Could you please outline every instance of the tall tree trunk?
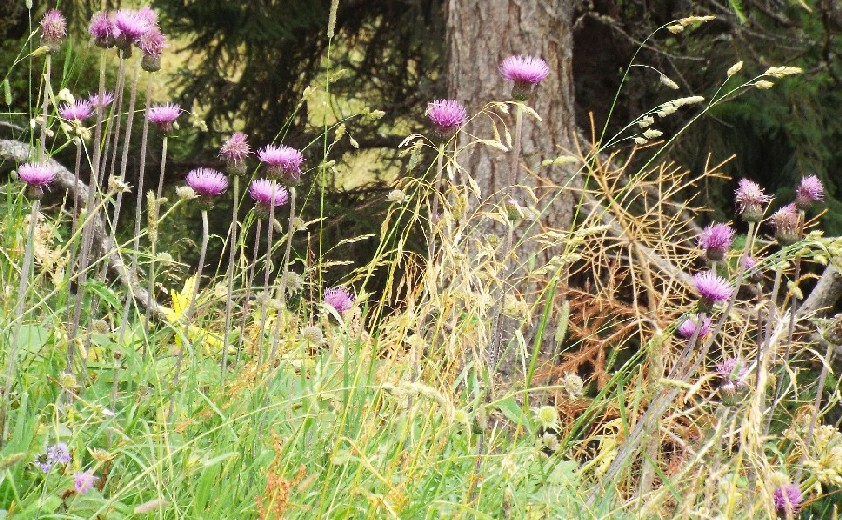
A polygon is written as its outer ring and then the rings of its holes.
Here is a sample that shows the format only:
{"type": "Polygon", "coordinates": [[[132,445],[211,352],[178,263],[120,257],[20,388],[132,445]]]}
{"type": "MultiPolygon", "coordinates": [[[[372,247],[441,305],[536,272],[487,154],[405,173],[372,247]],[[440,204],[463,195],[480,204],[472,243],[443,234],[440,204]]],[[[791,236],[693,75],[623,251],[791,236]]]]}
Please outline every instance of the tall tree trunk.
{"type": "MultiPolygon", "coordinates": [[[[575,123],[573,69],[573,26],[574,2],[567,0],[448,0],[447,33],[447,80],[449,97],[464,103],[470,113],[475,114],[489,101],[510,99],[512,83],[501,79],[498,68],[503,59],[516,53],[544,58],[549,67],[549,75],[536,87],[527,103],[541,116],[541,122],[526,114],[523,119],[522,144],[517,185],[531,187],[538,200],[531,200],[525,189],[514,189],[512,194],[519,204],[546,208],[538,229],[554,228],[566,230],[572,222],[577,194],[563,186],[581,186],[580,178],[572,176],[579,165],[542,166],[542,161],[569,154],[574,150],[575,123]]],[[[473,146],[456,158],[464,171],[475,180],[490,203],[498,203],[505,195],[513,155],[488,146],[473,146]]],[[[519,291],[529,303],[537,303],[538,313],[543,304],[535,295],[544,283],[520,269],[509,271],[507,266],[500,278],[497,308],[492,313],[492,321],[497,318],[508,294],[519,291]]],[[[512,319],[501,317],[500,324],[492,323],[485,361],[493,365],[514,336],[517,325],[512,319]]],[[[559,252],[563,245],[537,253],[537,241],[526,241],[515,250],[519,262],[530,263],[528,259],[534,255],[534,265],[540,266],[559,252]]],[[[460,147],[475,137],[493,139],[493,128],[488,118],[477,116],[461,135],[460,147]]],[[[552,340],[558,319],[556,311],[551,316],[541,347],[543,355],[551,358],[557,347],[552,340]]],[[[503,241],[506,232],[502,224],[491,222],[476,229],[479,234],[494,233],[503,241]]],[[[510,349],[499,369],[505,374],[511,374],[516,365],[514,353],[510,349]]],[[[522,332],[529,343],[535,337],[537,321],[534,317],[522,332]]],[[[524,222],[516,229],[515,238],[519,239],[528,227],[524,222]]],[[[514,117],[508,121],[510,131],[514,132],[514,117]]],[[[504,250],[497,259],[507,258],[504,250]]]]}
{"type": "MultiPolygon", "coordinates": [[[[536,89],[528,103],[544,120],[538,121],[528,116],[524,118],[521,164],[519,182],[537,189],[538,196],[556,195],[554,186],[563,185],[569,178],[571,167],[541,167],[541,160],[558,156],[573,150],[575,127],[573,71],[573,38],[572,29],[574,2],[567,0],[449,0],[447,24],[447,82],[449,96],[464,103],[473,114],[489,101],[508,99],[511,84],[500,77],[498,66],[505,57],[514,54],[527,54],[543,58],[550,67],[550,74],[536,89]]],[[[474,147],[457,159],[481,186],[485,197],[505,188],[509,166],[509,156],[491,147],[474,147]]],[[[556,198],[542,224],[565,229],[572,219],[574,196],[568,192],[556,198]]],[[[476,118],[461,139],[468,140],[469,134],[491,138],[492,131],[487,118],[476,118]]]]}

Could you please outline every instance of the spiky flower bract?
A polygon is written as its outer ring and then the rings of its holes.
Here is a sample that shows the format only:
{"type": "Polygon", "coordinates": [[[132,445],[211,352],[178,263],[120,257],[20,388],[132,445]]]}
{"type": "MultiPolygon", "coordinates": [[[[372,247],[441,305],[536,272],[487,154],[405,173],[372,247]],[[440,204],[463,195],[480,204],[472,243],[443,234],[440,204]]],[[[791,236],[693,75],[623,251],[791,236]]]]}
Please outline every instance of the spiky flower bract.
{"type": "Polygon", "coordinates": [[[298,149],[283,145],[268,145],[258,152],[258,157],[260,161],[267,165],[268,173],[273,176],[289,184],[293,184],[297,183],[301,175],[301,165],[303,161],[303,154],[298,149]]]}
{"type": "Polygon", "coordinates": [[[45,14],[40,22],[41,30],[41,38],[42,44],[48,47],[51,52],[58,50],[62,43],[67,33],[67,23],[65,18],[58,9],[50,9],[45,14]]]}
{"type": "Polygon", "coordinates": [[[189,187],[200,197],[209,198],[220,195],[225,192],[228,186],[228,181],[224,174],[211,168],[197,168],[190,171],[187,175],[186,180],[189,187]]]}
{"type": "Polygon", "coordinates": [[[74,489],[77,494],[84,494],[93,488],[94,483],[99,479],[93,473],[92,469],[82,472],[76,472],[74,475],[74,489]]]}
{"type": "Polygon", "coordinates": [[[533,86],[539,83],[546,78],[549,73],[549,68],[547,64],[543,59],[527,55],[514,55],[506,58],[502,61],[499,67],[499,72],[503,78],[514,82],[514,86],[512,91],[512,95],[515,99],[522,100],[527,100],[533,86]]]}
{"type": "Polygon", "coordinates": [[[803,498],[799,485],[790,483],[779,487],[774,491],[773,498],[777,511],[785,515],[795,515],[800,511],[803,498]]]}
{"type": "Polygon", "coordinates": [[[735,232],[728,224],[714,223],[704,228],[699,238],[698,245],[704,252],[708,260],[715,261],[722,260],[725,256],[726,252],[730,248],[734,238],[735,232]]]}
{"type": "Polygon", "coordinates": [[[799,223],[800,218],[794,203],[781,208],[771,216],[771,222],[775,229],[775,238],[783,245],[790,245],[800,239],[799,223]]]}
{"type": "MultiPolygon", "coordinates": [[[[684,338],[687,339],[691,338],[695,332],[699,322],[700,316],[696,314],[695,318],[689,318],[682,322],[680,326],[677,329],[677,333],[684,338]]],[[[700,337],[706,335],[710,331],[711,319],[705,315],[701,321],[698,336],[700,337]]]]}
{"type": "Polygon", "coordinates": [[[83,121],[92,115],[93,108],[89,100],[77,100],[72,103],[64,103],[59,109],[59,113],[62,118],[69,121],[83,121]]]}
{"type": "Polygon", "coordinates": [[[168,135],[172,133],[174,129],[174,123],[182,111],[179,105],[172,103],[165,103],[167,104],[151,106],[147,114],[147,118],[149,122],[156,124],[163,133],[168,135]]]}
{"type": "Polygon", "coordinates": [[[729,285],[728,281],[709,271],[694,274],[694,285],[696,290],[702,298],[702,306],[705,307],[714,304],[724,302],[733,294],[733,288],[729,285]]]}
{"type": "Polygon", "coordinates": [[[735,192],[735,199],[740,213],[744,221],[749,222],[759,222],[762,218],[767,204],[772,200],[771,196],[765,194],[764,190],[755,182],[748,179],[741,179],[735,192]]]}
{"type": "Polygon", "coordinates": [[[342,287],[335,287],[324,290],[324,303],[334,308],[340,315],[348,311],[352,307],[354,300],[354,296],[346,289],[342,287]]]}
{"type": "Polygon", "coordinates": [[[88,29],[95,45],[104,48],[109,48],[114,46],[115,42],[115,38],[118,31],[114,25],[111,15],[104,11],[99,11],[92,16],[88,29]]]}
{"type": "Polygon", "coordinates": [[[276,181],[264,179],[258,179],[251,182],[249,189],[249,193],[252,198],[257,204],[257,210],[263,216],[267,216],[272,204],[276,207],[285,204],[288,200],[288,191],[276,181]]]}
{"type": "Polygon", "coordinates": [[[805,210],[809,208],[814,203],[822,200],[824,196],[824,189],[821,180],[815,175],[811,175],[802,178],[801,182],[796,190],[796,197],[795,204],[798,209],[805,210]]]}
{"type": "Polygon", "coordinates": [[[426,114],[429,120],[434,124],[439,135],[443,138],[448,138],[456,132],[460,127],[464,125],[467,119],[467,113],[464,107],[456,100],[446,100],[442,99],[433,101],[428,104],[426,114]]]}

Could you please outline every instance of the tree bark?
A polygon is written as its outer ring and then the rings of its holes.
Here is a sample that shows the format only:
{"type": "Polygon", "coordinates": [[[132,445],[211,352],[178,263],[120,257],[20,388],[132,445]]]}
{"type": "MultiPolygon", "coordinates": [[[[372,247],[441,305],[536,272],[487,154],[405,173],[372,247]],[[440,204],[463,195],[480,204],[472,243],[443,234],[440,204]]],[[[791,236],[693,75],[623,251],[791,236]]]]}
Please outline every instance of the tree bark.
{"type": "MultiPolygon", "coordinates": [[[[574,2],[567,0],[449,0],[447,24],[447,81],[449,97],[464,103],[470,114],[476,114],[488,101],[509,99],[511,84],[500,77],[498,66],[505,57],[515,54],[525,54],[540,57],[547,62],[551,73],[537,87],[528,103],[544,121],[538,121],[528,115],[524,117],[519,183],[536,189],[536,195],[544,201],[557,194],[559,187],[565,184],[576,167],[541,167],[542,160],[559,156],[574,150],[575,123],[573,71],[573,38],[572,29],[574,2]]],[[[479,184],[484,198],[505,189],[509,167],[509,156],[500,150],[485,146],[471,148],[456,159],[479,184]]],[[[554,199],[541,223],[557,228],[567,228],[571,221],[575,197],[568,191],[554,199]]],[[[473,136],[492,139],[493,129],[488,118],[478,116],[461,135],[460,146],[466,144],[473,136]]],[[[519,200],[521,204],[533,201],[519,200]]]]}

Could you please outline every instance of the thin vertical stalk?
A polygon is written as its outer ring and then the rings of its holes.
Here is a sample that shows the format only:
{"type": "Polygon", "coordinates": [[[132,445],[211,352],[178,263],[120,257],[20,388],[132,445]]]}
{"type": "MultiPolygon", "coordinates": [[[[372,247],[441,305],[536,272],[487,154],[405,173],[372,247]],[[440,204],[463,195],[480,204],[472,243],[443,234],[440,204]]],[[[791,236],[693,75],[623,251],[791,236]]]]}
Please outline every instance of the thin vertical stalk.
{"type": "Polygon", "coordinates": [[[40,131],[39,156],[40,161],[46,161],[46,144],[48,121],[48,114],[50,103],[51,81],[51,53],[47,53],[45,60],[44,85],[44,94],[42,106],[42,121],[40,131]]]}
{"type": "MultiPolygon", "coordinates": [[[[140,72],[140,61],[138,61],[136,67],[131,86],[129,104],[129,109],[127,113],[125,133],[122,145],[122,152],[119,177],[120,181],[125,181],[129,154],[133,123],[135,113],[137,88],[140,72]]],[[[116,197],[112,227],[112,234],[116,237],[122,203],[123,191],[121,190],[117,193],[116,197]]]]}
{"type": "MultiPolygon", "coordinates": [[[[156,268],[157,232],[159,223],[161,204],[160,200],[162,196],[163,184],[165,173],[168,139],[167,135],[164,135],[162,141],[161,163],[159,179],[155,200],[150,202],[150,207],[146,211],[154,211],[155,222],[149,222],[150,257],[148,279],[148,292],[151,297],[155,296],[156,268]]],[[[144,331],[148,336],[150,317],[150,310],[148,305],[145,310],[144,321],[144,331]]],[[[143,347],[142,358],[145,362],[148,352],[147,341],[145,341],[143,347]]]]}
{"type": "Polygon", "coordinates": [[[245,328],[250,308],[250,301],[254,276],[254,270],[258,262],[262,219],[258,218],[255,228],[254,243],[254,249],[253,258],[247,269],[245,286],[246,290],[240,326],[240,330],[237,354],[235,361],[235,367],[239,364],[240,358],[245,337],[245,328]]]}
{"type": "Polygon", "coordinates": [[[179,351],[176,363],[171,395],[169,405],[167,420],[171,422],[173,414],[175,398],[177,391],[184,354],[189,342],[189,331],[191,318],[199,291],[204,263],[209,239],[209,233],[208,214],[207,210],[204,206],[201,211],[202,227],[202,240],[201,244],[199,262],[192,294],[189,304],[183,315],[184,325],[184,330],[181,347],[179,351]]]}
{"type": "Polygon", "coordinates": [[[432,205],[429,216],[430,233],[428,243],[428,261],[431,265],[434,261],[435,247],[435,235],[436,225],[438,218],[439,202],[443,173],[443,161],[446,142],[441,142],[438,146],[438,151],[436,175],[434,182],[434,187],[432,195],[432,205]]]}
{"type": "Polygon", "coordinates": [[[814,405],[808,430],[804,443],[804,449],[802,452],[796,472],[794,482],[798,484],[801,480],[804,464],[807,458],[817,423],[823,392],[828,370],[827,370],[834,352],[834,345],[827,341],[827,346],[818,383],[814,405]]]}
{"type": "Polygon", "coordinates": [[[233,274],[237,250],[238,227],[239,223],[238,219],[240,196],[240,175],[235,174],[233,180],[233,204],[232,219],[230,233],[230,245],[228,266],[227,273],[227,294],[225,314],[225,326],[223,334],[221,377],[224,386],[225,377],[227,370],[228,352],[233,300],[233,274]]]}
{"type": "MultiPolygon", "coordinates": [[[[508,282],[512,275],[511,270],[511,257],[513,246],[514,222],[507,218],[507,232],[505,246],[503,253],[504,257],[504,270],[501,279],[501,294],[495,306],[492,316],[492,338],[486,354],[487,368],[489,372],[489,383],[493,382],[495,376],[497,359],[500,353],[502,341],[504,316],[503,315],[503,307],[509,291],[508,282]]],[[[512,163],[508,175],[507,185],[504,192],[504,204],[508,204],[509,199],[511,199],[516,185],[521,151],[521,138],[523,122],[523,112],[521,107],[519,103],[515,107],[515,130],[512,163]]]]}
{"type": "Polygon", "coordinates": [[[262,306],[259,332],[258,337],[258,360],[259,364],[263,362],[263,347],[262,342],[265,329],[265,324],[267,317],[267,311],[270,304],[271,295],[270,290],[269,280],[272,267],[272,256],[275,206],[272,202],[269,206],[269,211],[267,235],[267,248],[264,266],[264,281],[263,285],[264,293],[264,297],[268,299],[262,306]]]}
{"type": "Polygon", "coordinates": [[[295,228],[294,222],[296,207],[296,188],[292,185],[289,190],[290,198],[290,212],[285,252],[283,259],[282,272],[280,286],[278,293],[278,299],[280,303],[272,338],[271,350],[269,358],[270,362],[274,359],[279,339],[281,324],[281,311],[285,306],[285,301],[286,291],[288,284],[291,249],[295,228]]]}
{"type": "MultiPolygon", "coordinates": [[[[26,296],[29,286],[30,272],[33,264],[34,248],[34,239],[36,224],[40,209],[40,200],[34,200],[30,215],[30,222],[25,249],[14,315],[17,320],[23,313],[26,296]]],[[[19,319],[15,325],[11,343],[8,349],[6,364],[6,374],[0,406],[0,447],[2,447],[8,434],[8,407],[14,376],[20,331],[23,323],[19,319]]]]}

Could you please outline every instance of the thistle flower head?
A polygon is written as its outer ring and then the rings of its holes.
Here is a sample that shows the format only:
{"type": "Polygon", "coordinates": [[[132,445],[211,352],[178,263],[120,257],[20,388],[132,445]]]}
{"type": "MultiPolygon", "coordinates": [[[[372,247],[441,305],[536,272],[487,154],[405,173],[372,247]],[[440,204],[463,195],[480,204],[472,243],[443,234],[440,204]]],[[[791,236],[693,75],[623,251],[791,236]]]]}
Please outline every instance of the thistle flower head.
{"type": "Polygon", "coordinates": [[[801,182],[796,190],[796,197],[795,204],[798,209],[806,210],[815,202],[821,201],[824,196],[824,190],[823,185],[819,178],[815,175],[811,175],[802,178],[801,182]]]}
{"type": "Polygon", "coordinates": [[[744,221],[751,222],[759,222],[762,218],[766,206],[773,198],[765,194],[764,190],[756,183],[747,179],[741,179],[735,192],[735,199],[737,203],[739,211],[744,221]]]}
{"type": "Polygon", "coordinates": [[[717,374],[725,381],[730,381],[736,384],[738,387],[747,388],[748,385],[745,379],[749,372],[749,369],[741,359],[737,357],[729,357],[716,365],[715,369],[717,374]]]}
{"type": "Polygon", "coordinates": [[[703,306],[708,306],[726,301],[732,295],[733,289],[729,284],[728,281],[709,271],[694,274],[694,287],[701,297],[703,306]]]}
{"type": "Polygon", "coordinates": [[[324,290],[324,303],[334,308],[340,315],[348,311],[352,307],[354,300],[354,296],[346,289],[342,287],[335,287],[324,290]]]}
{"type": "Polygon", "coordinates": [[[699,328],[698,338],[706,335],[710,331],[711,319],[706,316],[701,317],[701,323],[699,326],[700,315],[696,314],[695,318],[687,318],[677,329],[677,333],[683,338],[688,339],[692,337],[696,331],[697,325],[699,328]]]}
{"type": "Polygon", "coordinates": [[[92,37],[95,45],[104,48],[108,48],[114,46],[117,30],[110,14],[104,11],[99,11],[92,16],[88,29],[89,33],[92,37]]]}
{"type": "Polygon", "coordinates": [[[549,68],[547,64],[543,59],[527,55],[514,55],[506,58],[502,61],[499,67],[499,72],[503,78],[514,82],[514,86],[512,94],[515,99],[522,100],[527,100],[533,86],[539,83],[549,75],[549,68]]]}
{"type": "Polygon", "coordinates": [[[149,6],[144,6],[137,11],[137,15],[148,24],[151,26],[157,25],[158,21],[157,13],[149,6]]]}
{"type": "Polygon", "coordinates": [[[41,38],[42,44],[48,46],[51,52],[57,50],[63,41],[67,33],[67,23],[65,18],[58,9],[50,9],[45,14],[40,22],[41,30],[41,38]]]}
{"type": "Polygon", "coordinates": [[[74,489],[77,494],[84,494],[93,488],[94,483],[99,479],[93,473],[92,469],[82,472],[76,472],[74,475],[74,489]]]}
{"type": "Polygon", "coordinates": [[[228,186],[228,179],[220,172],[211,168],[196,168],[188,173],[186,179],[188,185],[198,196],[208,198],[218,196],[225,192],[228,186]]]}
{"type": "Polygon", "coordinates": [[[712,261],[722,260],[733,241],[735,232],[728,224],[714,223],[704,228],[698,240],[699,247],[704,251],[707,258],[712,261]]]}
{"type": "Polygon", "coordinates": [[[114,25],[116,29],[115,35],[118,45],[124,48],[136,43],[144,33],[153,27],[155,23],[150,23],[150,19],[147,15],[143,15],[136,10],[123,8],[117,11],[114,16],[114,25]]]}
{"type": "Polygon", "coordinates": [[[803,498],[799,485],[789,483],[779,487],[775,491],[773,495],[775,506],[778,512],[787,515],[795,515],[800,511],[803,498]]]}
{"type": "Polygon", "coordinates": [[[426,114],[429,120],[436,126],[436,130],[442,138],[447,138],[457,131],[460,127],[464,125],[467,119],[467,113],[464,107],[456,100],[436,100],[428,104],[426,114]]]}
{"type": "Polygon", "coordinates": [[[52,183],[56,175],[56,171],[51,167],[44,164],[24,163],[18,169],[18,175],[21,180],[30,187],[43,188],[52,183]]]}
{"type": "Polygon", "coordinates": [[[64,103],[59,109],[59,113],[62,118],[69,121],[83,121],[92,115],[93,108],[89,100],[77,100],[72,103],[64,103]]]}
{"type": "Polygon", "coordinates": [[[92,94],[89,96],[88,101],[94,109],[100,107],[104,108],[108,106],[112,103],[114,99],[114,95],[112,93],[105,91],[101,97],[99,93],[92,94]]]}
{"type": "Polygon", "coordinates": [[[260,161],[267,165],[269,174],[281,178],[285,181],[295,183],[300,179],[301,173],[301,165],[303,161],[303,154],[298,149],[283,145],[269,145],[258,151],[258,156],[260,161]]]}
{"type": "Polygon", "coordinates": [[[320,327],[316,326],[306,326],[301,328],[300,333],[303,340],[308,343],[314,345],[320,345],[324,340],[324,336],[322,331],[320,327]]]}
{"type": "Polygon", "coordinates": [[[251,182],[249,189],[249,193],[252,198],[257,204],[258,209],[264,213],[273,206],[278,207],[288,202],[288,191],[276,181],[264,179],[258,179],[251,182]]]}
{"type": "Polygon", "coordinates": [[[149,122],[156,124],[163,133],[168,135],[171,134],[174,128],[174,121],[178,118],[182,111],[179,105],[172,103],[165,103],[167,104],[151,106],[147,114],[147,118],[149,122]]]}
{"type": "Polygon", "coordinates": [[[143,33],[138,40],[137,45],[143,53],[143,57],[141,61],[141,65],[143,69],[149,72],[155,72],[161,68],[161,55],[166,45],[166,39],[157,26],[153,26],[143,33]]]}
{"type": "Polygon", "coordinates": [[[47,451],[47,460],[55,464],[68,464],[71,460],[70,452],[66,443],[60,442],[49,447],[47,451]]]}
{"type": "Polygon", "coordinates": [[[799,213],[794,203],[781,208],[771,216],[771,222],[775,229],[775,238],[783,245],[789,245],[799,240],[799,213]]]}
{"type": "Polygon", "coordinates": [[[250,147],[247,141],[247,135],[241,132],[234,132],[222,145],[219,152],[219,157],[220,157],[230,164],[231,163],[240,163],[244,161],[251,152],[250,147]]]}

